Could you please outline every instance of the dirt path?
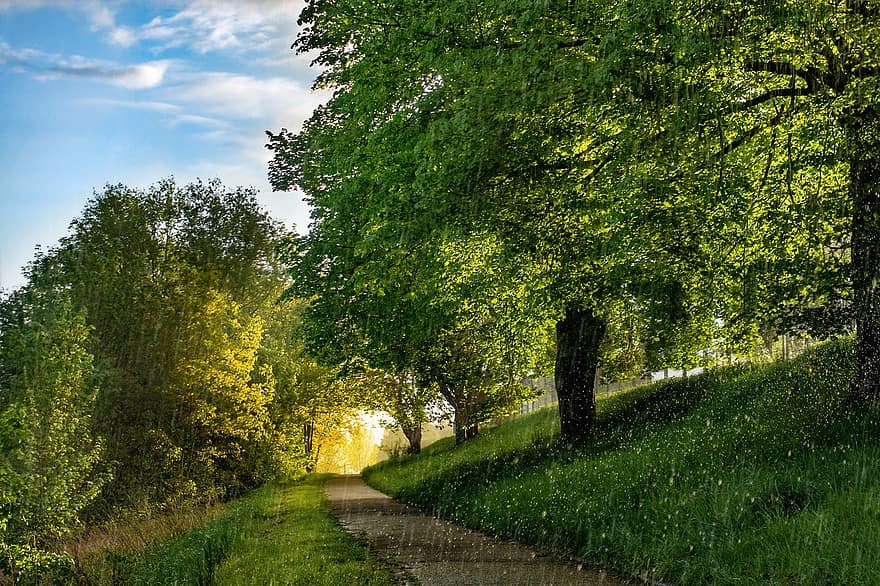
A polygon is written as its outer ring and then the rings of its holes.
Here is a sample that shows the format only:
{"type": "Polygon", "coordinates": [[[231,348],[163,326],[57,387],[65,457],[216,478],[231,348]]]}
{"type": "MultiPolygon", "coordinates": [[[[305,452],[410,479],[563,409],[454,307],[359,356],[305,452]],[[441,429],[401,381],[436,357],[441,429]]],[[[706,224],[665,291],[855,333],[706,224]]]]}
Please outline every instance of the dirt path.
{"type": "Polygon", "coordinates": [[[432,517],[400,503],[369,487],[359,477],[339,477],[327,481],[326,490],[334,514],[348,531],[365,537],[376,556],[403,570],[400,574],[404,583],[428,586],[464,585],[618,585],[626,583],[617,578],[595,570],[584,568],[573,562],[515,543],[503,541],[432,517]]]}

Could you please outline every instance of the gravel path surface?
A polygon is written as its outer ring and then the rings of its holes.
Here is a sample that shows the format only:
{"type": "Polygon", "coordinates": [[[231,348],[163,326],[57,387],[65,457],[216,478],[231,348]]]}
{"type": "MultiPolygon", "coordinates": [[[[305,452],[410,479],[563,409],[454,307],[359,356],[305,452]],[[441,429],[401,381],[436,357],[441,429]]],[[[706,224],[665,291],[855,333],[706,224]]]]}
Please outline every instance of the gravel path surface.
{"type": "Polygon", "coordinates": [[[326,490],[334,514],[345,529],[366,539],[372,552],[396,568],[403,584],[421,584],[425,586],[472,585],[620,585],[628,583],[603,572],[581,566],[575,562],[519,544],[505,541],[440,520],[396,501],[369,487],[359,477],[338,477],[327,481],[326,490]]]}

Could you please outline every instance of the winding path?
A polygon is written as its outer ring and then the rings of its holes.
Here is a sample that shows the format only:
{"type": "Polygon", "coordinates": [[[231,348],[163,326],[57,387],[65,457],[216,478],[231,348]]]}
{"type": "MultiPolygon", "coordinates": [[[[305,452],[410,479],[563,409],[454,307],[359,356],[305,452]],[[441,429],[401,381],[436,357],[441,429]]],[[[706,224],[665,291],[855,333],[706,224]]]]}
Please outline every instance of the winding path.
{"type": "Polygon", "coordinates": [[[513,542],[505,541],[437,519],[396,501],[366,485],[359,477],[342,476],[328,480],[326,490],[333,513],[345,529],[366,539],[372,552],[397,570],[402,583],[428,586],[467,585],[610,585],[620,585],[628,583],[599,570],[583,567],[575,562],[513,542]]]}

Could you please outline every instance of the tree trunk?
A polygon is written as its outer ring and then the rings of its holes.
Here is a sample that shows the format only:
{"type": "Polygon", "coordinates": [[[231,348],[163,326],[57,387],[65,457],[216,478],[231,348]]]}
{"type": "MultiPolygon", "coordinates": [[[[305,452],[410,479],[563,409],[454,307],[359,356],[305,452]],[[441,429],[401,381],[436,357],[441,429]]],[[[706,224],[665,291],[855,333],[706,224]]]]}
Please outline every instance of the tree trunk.
{"type": "Polygon", "coordinates": [[[304,449],[306,457],[306,472],[314,472],[316,465],[316,460],[313,456],[314,422],[313,421],[309,421],[304,424],[303,429],[304,449]]]}
{"type": "Polygon", "coordinates": [[[849,182],[849,194],[852,204],[852,262],[853,305],[856,329],[857,372],[850,398],[855,402],[863,404],[880,400],[880,316],[880,114],[880,104],[852,108],[845,122],[850,161],[849,182]]]}
{"type": "Polygon", "coordinates": [[[454,422],[455,443],[458,445],[470,439],[472,439],[478,435],[478,425],[470,423],[471,415],[470,408],[460,407],[456,407],[454,413],[454,422]]]}
{"type": "Polygon", "coordinates": [[[419,454],[421,450],[422,430],[421,424],[412,428],[403,427],[402,430],[409,443],[409,446],[406,453],[411,454],[419,454]]]}
{"type": "Polygon", "coordinates": [[[606,328],[605,322],[590,309],[566,307],[563,319],[557,322],[556,329],[557,350],[554,375],[561,423],[561,439],[565,442],[577,442],[590,436],[594,426],[596,414],[594,392],[594,386],[599,357],[599,347],[604,336],[606,328]]]}

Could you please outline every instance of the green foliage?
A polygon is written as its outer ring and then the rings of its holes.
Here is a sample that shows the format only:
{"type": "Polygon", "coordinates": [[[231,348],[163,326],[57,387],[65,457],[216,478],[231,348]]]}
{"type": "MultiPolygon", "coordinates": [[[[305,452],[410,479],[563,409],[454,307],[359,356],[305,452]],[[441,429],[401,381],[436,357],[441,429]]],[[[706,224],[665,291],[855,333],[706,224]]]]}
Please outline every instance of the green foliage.
{"type": "MultiPolygon", "coordinates": [[[[55,369],[72,378],[82,371],[83,396],[90,397],[91,432],[104,438],[104,461],[112,466],[113,477],[90,512],[100,517],[119,504],[140,510],[193,501],[228,497],[276,476],[296,473],[297,467],[287,454],[303,437],[284,423],[282,413],[295,408],[289,386],[299,384],[285,375],[285,353],[260,352],[264,346],[284,347],[286,331],[265,326],[271,319],[295,320],[295,315],[278,315],[274,303],[283,288],[284,277],[276,256],[284,231],[258,206],[252,189],[227,189],[217,181],[180,186],[167,179],[144,191],[115,185],[94,196],[57,247],[37,257],[29,268],[27,292],[45,298],[46,311],[62,311],[65,306],[79,322],[64,321],[53,335],[66,330],[82,348],[56,355],[48,345],[24,340],[5,346],[4,365],[49,364],[27,376],[44,376],[49,386],[55,369]],[[277,396],[275,367],[287,387],[277,396]],[[51,296],[63,290],[66,305],[51,296]]],[[[34,522],[43,515],[67,526],[70,521],[61,510],[48,504],[26,515],[34,522]]],[[[37,476],[17,479],[36,494],[51,495],[37,476]]],[[[77,511],[95,495],[88,485],[69,488],[81,498],[77,511]]],[[[7,429],[25,413],[6,410],[7,429]]],[[[63,461],[60,455],[47,450],[45,457],[63,461]]],[[[71,451],[82,448],[72,440],[65,441],[71,451]]],[[[46,410],[45,402],[32,408],[46,410]]],[[[59,404],[71,401],[59,395],[59,404]]]]}
{"type": "Polygon", "coordinates": [[[268,437],[270,422],[268,408],[274,397],[274,380],[271,376],[271,365],[266,365],[260,381],[253,379],[263,332],[263,320],[258,316],[249,316],[227,295],[211,291],[194,329],[198,333],[189,343],[192,350],[181,362],[172,384],[175,399],[185,405],[181,434],[183,451],[182,462],[191,478],[213,478],[220,496],[254,484],[254,453],[268,437]]]}
{"type": "Polygon", "coordinates": [[[446,414],[442,398],[434,386],[420,384],[412,373],[406,372],[397,375],[361,364],[346,364],[345,386],[350,389],[357,389],[357,395],[367,398],[370,410],[383,413],[386,418],[382,425],[386,427],[400,429],[409,442],[408,453],[417,453],[421,450],[422,429],[425,422],[441,420],[446,414]]]}
{"type": "MultiPolygon", "coordinates": [[[[90,330],[81,314],[74,309],[66,292],[42,291],[25,288],[0,302],[0,530],[0,534],[7,543],[39,543],[68,532],[79,522],[80,513],[96,496],[107,479],[102,458],[102,445],[91,429],[96,393],[93,358],[87,349],[90,330]]],[[[23,573],[31,562],[21,561],[23,573]]]]}
{"type": "Polygon", "coordinates": [[[50,584],[55,586],[70,585],[75,584],[75,570],[73,560],[69,554],[61,554],[43,551],[29,545],[9,545],[5,543],[0,543],[0,572],[16,584],[22,586],[36,586],[50,584]]]}
{"type": "Polygon", "coordinates": [[[879,490],[876,461],[880,454],[875,413],[853,414],[845,402],[856,363],[851,339],[825,344],[790,362],[759,366],[733,366],[696,377],[652,385],[599,400],[597,432],[593,440],[576,449],[556,443],[559,425],[549,410],[491,429],[474,441],[454,449],[448,440],[428,447],[422,455],[376,466],[364,472],[370,483],[400,497],[482,530],[568,552],[622,571],[685,584],[720,583],[874,583],[880,574],[877,545],[878,510],[870,505],[879,490]]]}
{"type": "Polygon", "coordinates": [[[476,431],[479,425],[499,416],[506,415],[518,408],[521,403],[536,395],[535,390],[522,384],[515,378],[517,370],[502,360],[504,355],[496,355],[486,351],[486,346],[474,331],[463,329],[455,332],[442,333],[435,344],[425,351],[418,363],[418,374],[424,386],[435,386],[442,397],[452,406],[454,413],[454,426],[459,440],[469,439],[476,431]]]}
{"type": "MultiPolygon", "coordinates": [[[[402,3],[378,8],[363,0],[313,1],[304,9],[297,50],[317,53],[316,62],[325,67],[315,85],[336,91],[298,133],[270,133],[270,178],[277,189],[301,188],[315,204],[314,228],[302,256],[312,273],[324,271],[329,283],[312,281],[315,294],[365,274],[370,285],[350,293],[338,307],[364,306],[357,293],[382,288],[382,275],[419,281],[431,272],[391,271],[424,248],[441,250],[447,241],[481,247],[488,232],[528,270],[531,291],[550,316],[575,307],[586,308],[609,324],[605,371],[619,377],[643,360],[651,365],[695,364],[698,351],[717,346],[725,352],[748,349],[767,332],[796,331],[822,336],[851,329],[853,315],[867,321],[859,331],[874,332],[876,267],[875,209],[877,144],[877,9],[872,2],[795,1],[784,5],[719,3],[696,7],[687,2],[640,2],[621,4],[510,1],[402,3]]],[[[385,307],[401,307],[391,295],[385,307]]]]}
{"type": "Polygon", "coordinates": [[[275,395],[273,401],[267,405],[272,423],[269,442],[272,447],[272,460],[276,478],[287,478],[304,470],[313,471],[321,455],[321,448],[351,423],[361,409],[375,407],[375,387],[356,377],[343,377],[338,369],[320,365],[306,351],[306,342],[302,324],[302,314],[306,311],[307,303],[293,298],[286,298],[274,305],[266,321],[265,332],[259,354],[260,370],[270,366],[275,395]]]}
{"type": "MultiPolygon", "coordinates": [[[[765,267],[751,242],[746,256],[730,257],[738,228],[764,227],[744,202],[761,178],[744,157],[721,177],[680,161],[680,144],[704,151],[685,151],[696,161],[706,161],[705,143],[679,134],[674,111],[661,100],[677,81],[650,77],[667,73],[668,55],[651,67],[636,52],[650,53],[645,27],[620,29],[619,22],[642,6],[614,9],[588,4],[497,2],[404,3],[379,9],[361,0],[311,2],[304,11],[297,49],[318,52],[317,62],[327,67],[316,84],[336,91],[298,133],[269,134],[270,176],[276,189],[302,188],[314,206],[312,231],[300,242],[294,267],[294,287],[299,295],[317,295],[312,315],[314,348],[348,357],[364,351],[371,365],[399,373],[419,361],[411,348],[443,347],[442,338],[468,333],[488,355],[496,356],[500,340],[510,349],[538,349],[530,332],[545,332],[546,322],[574,309],[588,310],[613,338],[603,347],[607,375],[620,378],[655,363],[694,364],[697,352],[719,343],[731,348],[751,345],[756,325],[773,319],[756,310],[779,306],[760,294],[740,305],[743,271],[728,259],[740,258],[751,267],[765,267]],[[651,102],[615,82],[618,74],[655,98],[651,102]],[[736,205],[722,205],[729,193],[736,205]]],[[[592,368],[559,386],[563,395],[592,385],[592,368]]],[[[760,273],[752,269],[748,284],[763,283],[760,273]]],[[[666,18],[660,9],[648,22],[666,18]]],[[[788,267],[786,255],[773,268],[788,267]]]]}

